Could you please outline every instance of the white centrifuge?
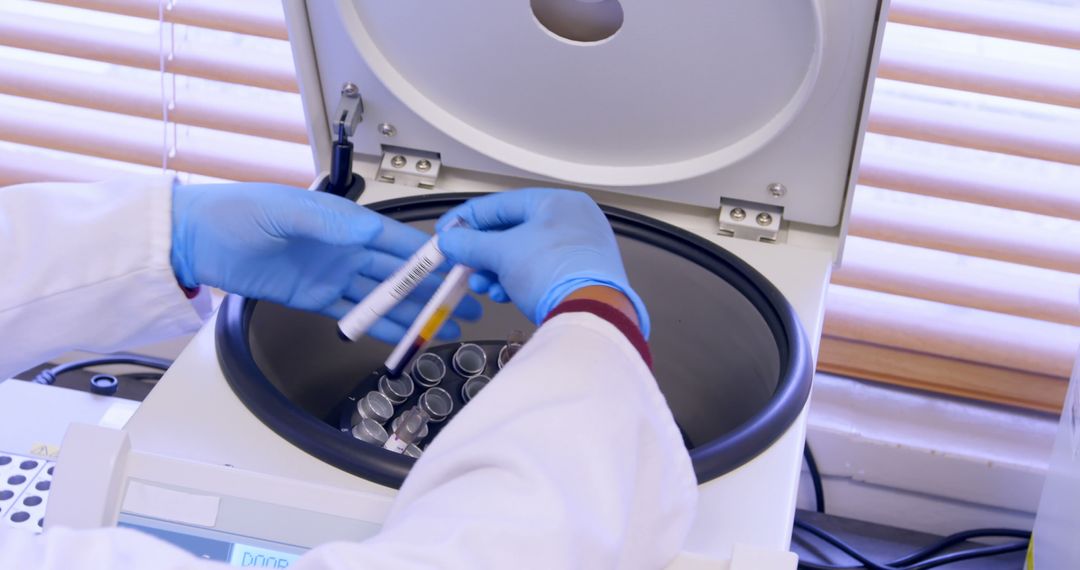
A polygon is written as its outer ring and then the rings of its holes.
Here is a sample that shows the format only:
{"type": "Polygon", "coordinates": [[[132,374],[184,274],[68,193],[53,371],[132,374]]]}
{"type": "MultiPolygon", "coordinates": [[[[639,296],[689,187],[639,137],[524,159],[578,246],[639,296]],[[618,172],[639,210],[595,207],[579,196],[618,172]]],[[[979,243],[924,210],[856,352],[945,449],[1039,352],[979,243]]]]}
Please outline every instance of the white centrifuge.
{"type": "MultiPolygon", "coordinates": [[[[348,0],[285,1],[285,7],[312,145],[320,170],[327,171],[340,123],[354,146],[354,171],[367,182],[360,202],[399,220],[430,230],[435,218],[470,194],[531,186],[571,187],[587,191],[603,206],[616,232],[631,282],[650,308],[655,375],[683,432],[700,484],[700,502],[682,563],[698,556],[715,568],[794,568],[788,549],[805,429],[805,417],[829,274],[841,250],[884,21],[884,0],[744,0],[672,2],[641,0],[470,0],[459,2],[348,0]]],[[[212,321],[196,336],[123,431],[76,426],[64,443],[46,522],[71,526],[130,525],[149,530],[208,556],[234,560],[237,553],[291,556],[324,541],[373,534],[414,459],[359,442],[337,424],[339,406],[391,349],[375,342],[341,343],[330,319],[230,296],[212,321]]],[[[464,327],[465,340],[496,340],[532,327],[511,306],[486,303],[484,320],[464,327]]]]}

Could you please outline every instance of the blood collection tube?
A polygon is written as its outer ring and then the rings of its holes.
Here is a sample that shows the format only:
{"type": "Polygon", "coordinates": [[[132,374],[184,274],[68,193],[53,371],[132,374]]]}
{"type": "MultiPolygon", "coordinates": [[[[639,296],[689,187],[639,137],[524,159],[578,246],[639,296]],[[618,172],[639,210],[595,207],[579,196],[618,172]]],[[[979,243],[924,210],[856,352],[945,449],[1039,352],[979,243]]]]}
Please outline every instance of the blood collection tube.
{"type": "Polygon", "coordinates": [[[399,453],[403,453],[408,446],[427,434],[427,424],[430,420],[429,416],[418,407],[413,407],[402,413],[400,417],[395,420],[397,424],[383,445],[384,449],[399,453]]]}
{"type": "Polygon", "coordinates": [[[427,390],[420,396],[418,405],[405,411],[392,422],[392,431],[382,448],[399,453],[403,453],[409,445],[421,440],[428,435],[427,423],[444,421],[453,410],[453,402],[449,393],[441,388],[435,387],[427,390]]]}
{"type": "MultiPolygon", "coordinates": [[[[366,333],[375,323],[409,295],[426,277],[437,270],[447,259],[438,246],[438,237],[434,236],[419,249],[388,278],[375,287],[370,293],[337,322],[341,337],[347,340],[356,341],[366,333]]],[[[446,229],[467,225],[462,218],[455,218],[446,225],[446,229]]]]}
{"type": "MultiPolygon", "coordinates": [[[[427,437],[429,431],[426,421],[416,434],[416,437],[414,441],[420,441],[427,437]]],[[[391,424],[391,428],[390,432],[397,432],[405,415],[404,413],[395,418],[394,419],[391,424]]]]}
{"type": "Polygon", "coordinates": [[[408,365],[410,361],[428,345],[452,314],[469,289],[468,282],[474,270],[460,264],[452,267],[445,277],[443,282],[420,312],[418,316],[384,362],[390,376],[397,377],[408,365]]]}

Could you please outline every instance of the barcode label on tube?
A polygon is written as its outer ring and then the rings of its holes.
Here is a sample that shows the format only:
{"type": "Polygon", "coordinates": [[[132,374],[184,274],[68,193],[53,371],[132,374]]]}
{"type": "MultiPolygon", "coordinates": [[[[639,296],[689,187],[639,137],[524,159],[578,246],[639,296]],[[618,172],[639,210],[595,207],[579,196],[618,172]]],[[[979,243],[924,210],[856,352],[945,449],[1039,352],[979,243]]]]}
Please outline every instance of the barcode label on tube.
{"type": "Polygon", "coordinates": [[[417,262],[417,264],[411,268],[403,280],[396,284],[393,291],[395,298],[400,300],[407,296],[411,290],[415,288],[424,277],[431,272],[435,264],[435,260],[425,257],[421,257],[417,262]]]}

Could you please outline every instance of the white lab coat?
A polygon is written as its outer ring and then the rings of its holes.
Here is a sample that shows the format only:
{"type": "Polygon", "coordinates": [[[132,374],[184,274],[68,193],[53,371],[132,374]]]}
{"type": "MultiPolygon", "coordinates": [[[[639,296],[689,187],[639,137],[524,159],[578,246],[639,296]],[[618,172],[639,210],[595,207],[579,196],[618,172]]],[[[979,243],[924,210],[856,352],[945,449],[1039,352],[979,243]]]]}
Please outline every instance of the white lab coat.
{"type": "MultiPolygon", "coordinates": [[[[361,543],[331,543],[313,549],[291,567],[297,570],[395,568],[661,568],[679,552],[694,514],[697,488],[690,462],[669,410],[651,374],[634,348],[614,326],[591,314],[562,314],[544,325],[499,376],[441,432],[408,476],[379,535],[361,543]]],[[[0,256],[12,278],[0,287],[0,376],[72,348],[112,350],[189,331],[201,323],[199,313],[178,289],[169,266],[169,181],[140,179],[95,185],[37,185],[0,189],[0,256]]],[[[195,558],[176,547],[130,529],[79,530],[53,529],[39,536],[0,526],[0,569],[114,570],[131,568],[186,569],[220,568],[224,565],[195,558]]]]}

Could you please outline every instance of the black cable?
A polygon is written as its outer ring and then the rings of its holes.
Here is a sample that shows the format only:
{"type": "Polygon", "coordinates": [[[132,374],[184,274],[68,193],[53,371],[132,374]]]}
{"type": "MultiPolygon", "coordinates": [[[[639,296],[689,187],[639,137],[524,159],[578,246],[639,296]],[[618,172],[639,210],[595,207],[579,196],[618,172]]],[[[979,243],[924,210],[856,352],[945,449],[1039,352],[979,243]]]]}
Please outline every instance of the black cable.
{"type": "Polygon", "coordinates": [[[120,364],[136,365],[166,371],[172,363],[168,360],[132,354],[117,354],[108,356],[70,362],[41,371],[33,378],[32,382],[40,384],[52,385],[60,374],[89,367],[120,364]]]}
{"type": "Polygon", "coordinates": [[[822,479],[814,456],[808,444],[804,444],[804,450],[803,455],[806,461],[810,475],[812,480],[816,504],[816,512],[825,514],[825,503],[822,479]]]}
{"type": "Polygon", "coordinates": [[[929,546],[890,563],[893,566],[911,565],[948,548],[964,542],[973,538],[988,537],[1010,537],[1030,539],[1031,532],[1014,529],[996,528],[984,528],[958,532],[948,536],[929,546]]]}
{"type": "Polygon", "coordinates": [[[799,567],[809,570],[856,570],[860,569],[879,570],[924,570],[969,559],[998,555],[1026,549],[1031,532],[1012,529],[995,528],[977,529],[959,532],[942,539],[932,545],[893,561],[882,564],[870,561],[856,549],[837,537],[809,523],[796,519],[795,526],[813,534],[863,564],[859,565],[838,565],[808,562],[800,560],[799,567]],[[973,548],[923,560],[929,556],[970,539],[980,537],[1001,537],[1003,536],[1024,538],[1025,540],[999,545],[973,548]]]}
{"type": "MultiPolygon", "coordinates": [[[[834,535],[814,525],[796,518],[794,522],[794,526],[810,533],[814,535],[828,543],[862,564],[861,566],[848,567],[825,566],[828,568],[864,568],[868,570],[896,570],[895,568],[879,564],[869,559],[856,549],[834,535]]],[[[801,568],[810,566],[805,566],[801,560],[799,566],[801,568]]]]}
{"type": "MultiPolygon", "coordinates": [[[[905,556],[884,564],[872,561],[848,543],[810,523],[796,517],[794,526],[812,534],[858,561],[862,565],[841,565],[814,563],[800,560],[798,568],[809,570],[923,570],[974,558],[993,556],[1026,549],[1032,533],[1027,531],[1002,528],[973,529],[952,534],[905,556]],[[949,548],[978,537],[1017,537],[1025,540],[999,545],[973,548],[929,558],[949,548]]],[[[817,512],[825,514],[825,507],[822,479],[814,455],[807,444],[803,452],[813,484],[817,512]]]]}
{"type": "Polygon", "coordinates": [[[820,563],[810,562],[800,559],[797,568],[800,570],[855,570],[864,569],[865,567],[861,565],[839,565],[820,563]]]}
{"type": "Polygon", "coordinates": [[[994,556],[1007,553],[1026,550],[1029,545],[1028,539],[999,545],[974,548],[940,556],[912,566],[900,567],[904,570],[925,570],[965,560],[994,556]]]}
{"type": "Polygon", "coordinates": [[[857,570],[865,568],[863,565],[839,565],[819,563],[805,561],[800,558],[797,568],[800,570],[857,570]]]}
{"type": "Polygon", "coordinates": [[[134,372],[121,375],[123,379],[148,384],[155,384],[163,377],[163,373],[157,372],[134,372]]]}

